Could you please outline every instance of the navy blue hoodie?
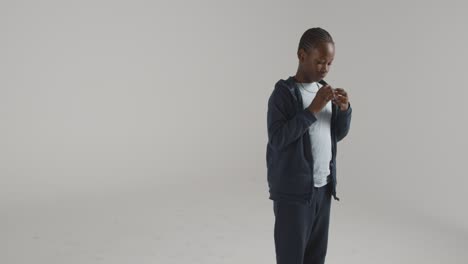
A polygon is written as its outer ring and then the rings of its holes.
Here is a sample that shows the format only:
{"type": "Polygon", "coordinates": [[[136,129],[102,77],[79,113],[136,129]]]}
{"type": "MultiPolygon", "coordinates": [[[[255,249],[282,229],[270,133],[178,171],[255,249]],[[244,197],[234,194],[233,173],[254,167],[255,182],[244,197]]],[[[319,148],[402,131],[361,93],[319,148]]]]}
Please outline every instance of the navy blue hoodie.
{"type": "MultiPolygon", "coordinates": [[[[302,97],[296,82],[293,76],[289,76],[286,80],[281,79],[276,83],[268,101],[267,119],[268,137],[266,152],[267,176],[269,191],[269,200],[286,200],[310,203],[314,195],[313,160],[309,132],[309,128],[317,119],[308,109],[303,107],[302,97]]],[[[332,104],[331,130],[332,144],[332,158],[330,162],[330,171],[333,187],[332,194],[335,200],[340,200],[336,195],[336,163],[337,143],[347,135],[350,128],[352,110],[350,102],[346,111],[341,111],[336,104],[332,104]]],[[[323,85],[328,84],[323,80],[318,82],[323,85]]]]}

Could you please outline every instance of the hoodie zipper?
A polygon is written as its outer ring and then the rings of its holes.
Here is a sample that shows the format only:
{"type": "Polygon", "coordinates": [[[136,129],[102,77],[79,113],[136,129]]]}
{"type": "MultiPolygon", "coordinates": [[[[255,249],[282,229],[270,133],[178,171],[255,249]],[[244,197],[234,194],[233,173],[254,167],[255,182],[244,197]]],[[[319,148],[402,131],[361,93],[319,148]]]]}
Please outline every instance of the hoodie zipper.
{"type": "MultiPolygon", "coordinates": [[[[335,158],[336,160],[337,146],[336,134],[335,132],[336,128],[335,127],[337,116],[338,107],[334,104],[332,105],[334,110],[332,115],[331,134],[333,138],[332,139],[332,151],[332,164],[333,168],[336,172],[336,164],[334,162],[335,158]]],[[[336,184],[335,180],[336,178],[336,174],[335,172],[335,175],[332,179],[332,194],[335,200],[339,201],[341,199],[340,198],[336,196],[336,184]]]]}
{"type": "MultiPolygon", "coordinates": [[[[334,162],[335,158],[336,160],[336,156],[337,150],[336,152],[337,145],[335,129],[334,123],[335,125],[336,123],[338,107],[334,104],[332,104],[332,118],[330,126],[331,131],[332,143],[332,158],[331,163],[336,172],[336,166],[334,162]]],[[[335,175],[331,180],[332,180],[332,194],[335,200],[339,201],[341,199],[340,198],[336,196],[336,185],[335,181],[336,177],[336,173],[335,175]]],[[[318,82],[323,85],[327,85],[328,84],[326,81],[322,80],[318,82]]],[[[333,171],[329,172],[332,173],[332,172],[333,171]]]]}

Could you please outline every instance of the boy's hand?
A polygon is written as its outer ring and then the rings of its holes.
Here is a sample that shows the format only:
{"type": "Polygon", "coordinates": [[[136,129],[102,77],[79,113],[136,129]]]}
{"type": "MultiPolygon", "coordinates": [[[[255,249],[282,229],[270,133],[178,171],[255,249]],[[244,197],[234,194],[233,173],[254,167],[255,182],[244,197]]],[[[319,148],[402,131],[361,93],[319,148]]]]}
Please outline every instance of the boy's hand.
{"type": "Polygon", "coordinates": [[[346,91],[342,88],[335,88],[334,91],[335,96],[333,100],[331,101],[334,103],[339,107],[341,111],[345,111],[348,109],[349,105],[349,99],[346,91]]]}
{"type": "Polygon", "coordinates": [[[334,89],[329,85],[327,84],[318,89],[317,93],[309,106],[309,109],[312,113],[316,113],[320,111],[328,102],[334,98],[334,89]]]}

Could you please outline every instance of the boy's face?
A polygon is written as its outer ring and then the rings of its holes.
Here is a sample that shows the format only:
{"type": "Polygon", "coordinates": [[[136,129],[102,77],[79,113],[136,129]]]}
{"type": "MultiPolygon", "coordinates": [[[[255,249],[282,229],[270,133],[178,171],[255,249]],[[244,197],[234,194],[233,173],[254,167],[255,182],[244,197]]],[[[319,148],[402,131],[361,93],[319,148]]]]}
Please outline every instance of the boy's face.
{"type": "Polygon", "coordinates": [[[301,70],[308,79],[312,81],[319,81],[323,79],[327,74],[334,59],[334,55],[335,51],[334,48],[334,44],[329,42],[325,43],[321,43],[312,49],[306,52],[302,49],[298,50],[299,65],[301,70]]]}

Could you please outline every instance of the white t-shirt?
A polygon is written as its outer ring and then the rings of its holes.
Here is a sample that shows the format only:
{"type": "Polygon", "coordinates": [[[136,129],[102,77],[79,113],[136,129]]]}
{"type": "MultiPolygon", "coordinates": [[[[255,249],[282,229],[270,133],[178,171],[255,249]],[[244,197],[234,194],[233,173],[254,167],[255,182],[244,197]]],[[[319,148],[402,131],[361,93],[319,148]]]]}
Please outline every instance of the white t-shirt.
{"type": "MultiPolygon", "coordinates": [[[[314,163],[314,169],[313,174],[315,187],[321,187],[325,185],[330,181],[327,177],[330,173],[330,162],[332,158],[332,145],[330,129],[332,110],[332,103],[330,100],[321,111],[315,114],[317,119],[309,128],[309,132],[314,163]]],[[[304,109],[308,107],[314,98],[318,90],[322,85],[316,81],[311,83],[297,83],[302,96],[303,106],[304,109]]]]}

